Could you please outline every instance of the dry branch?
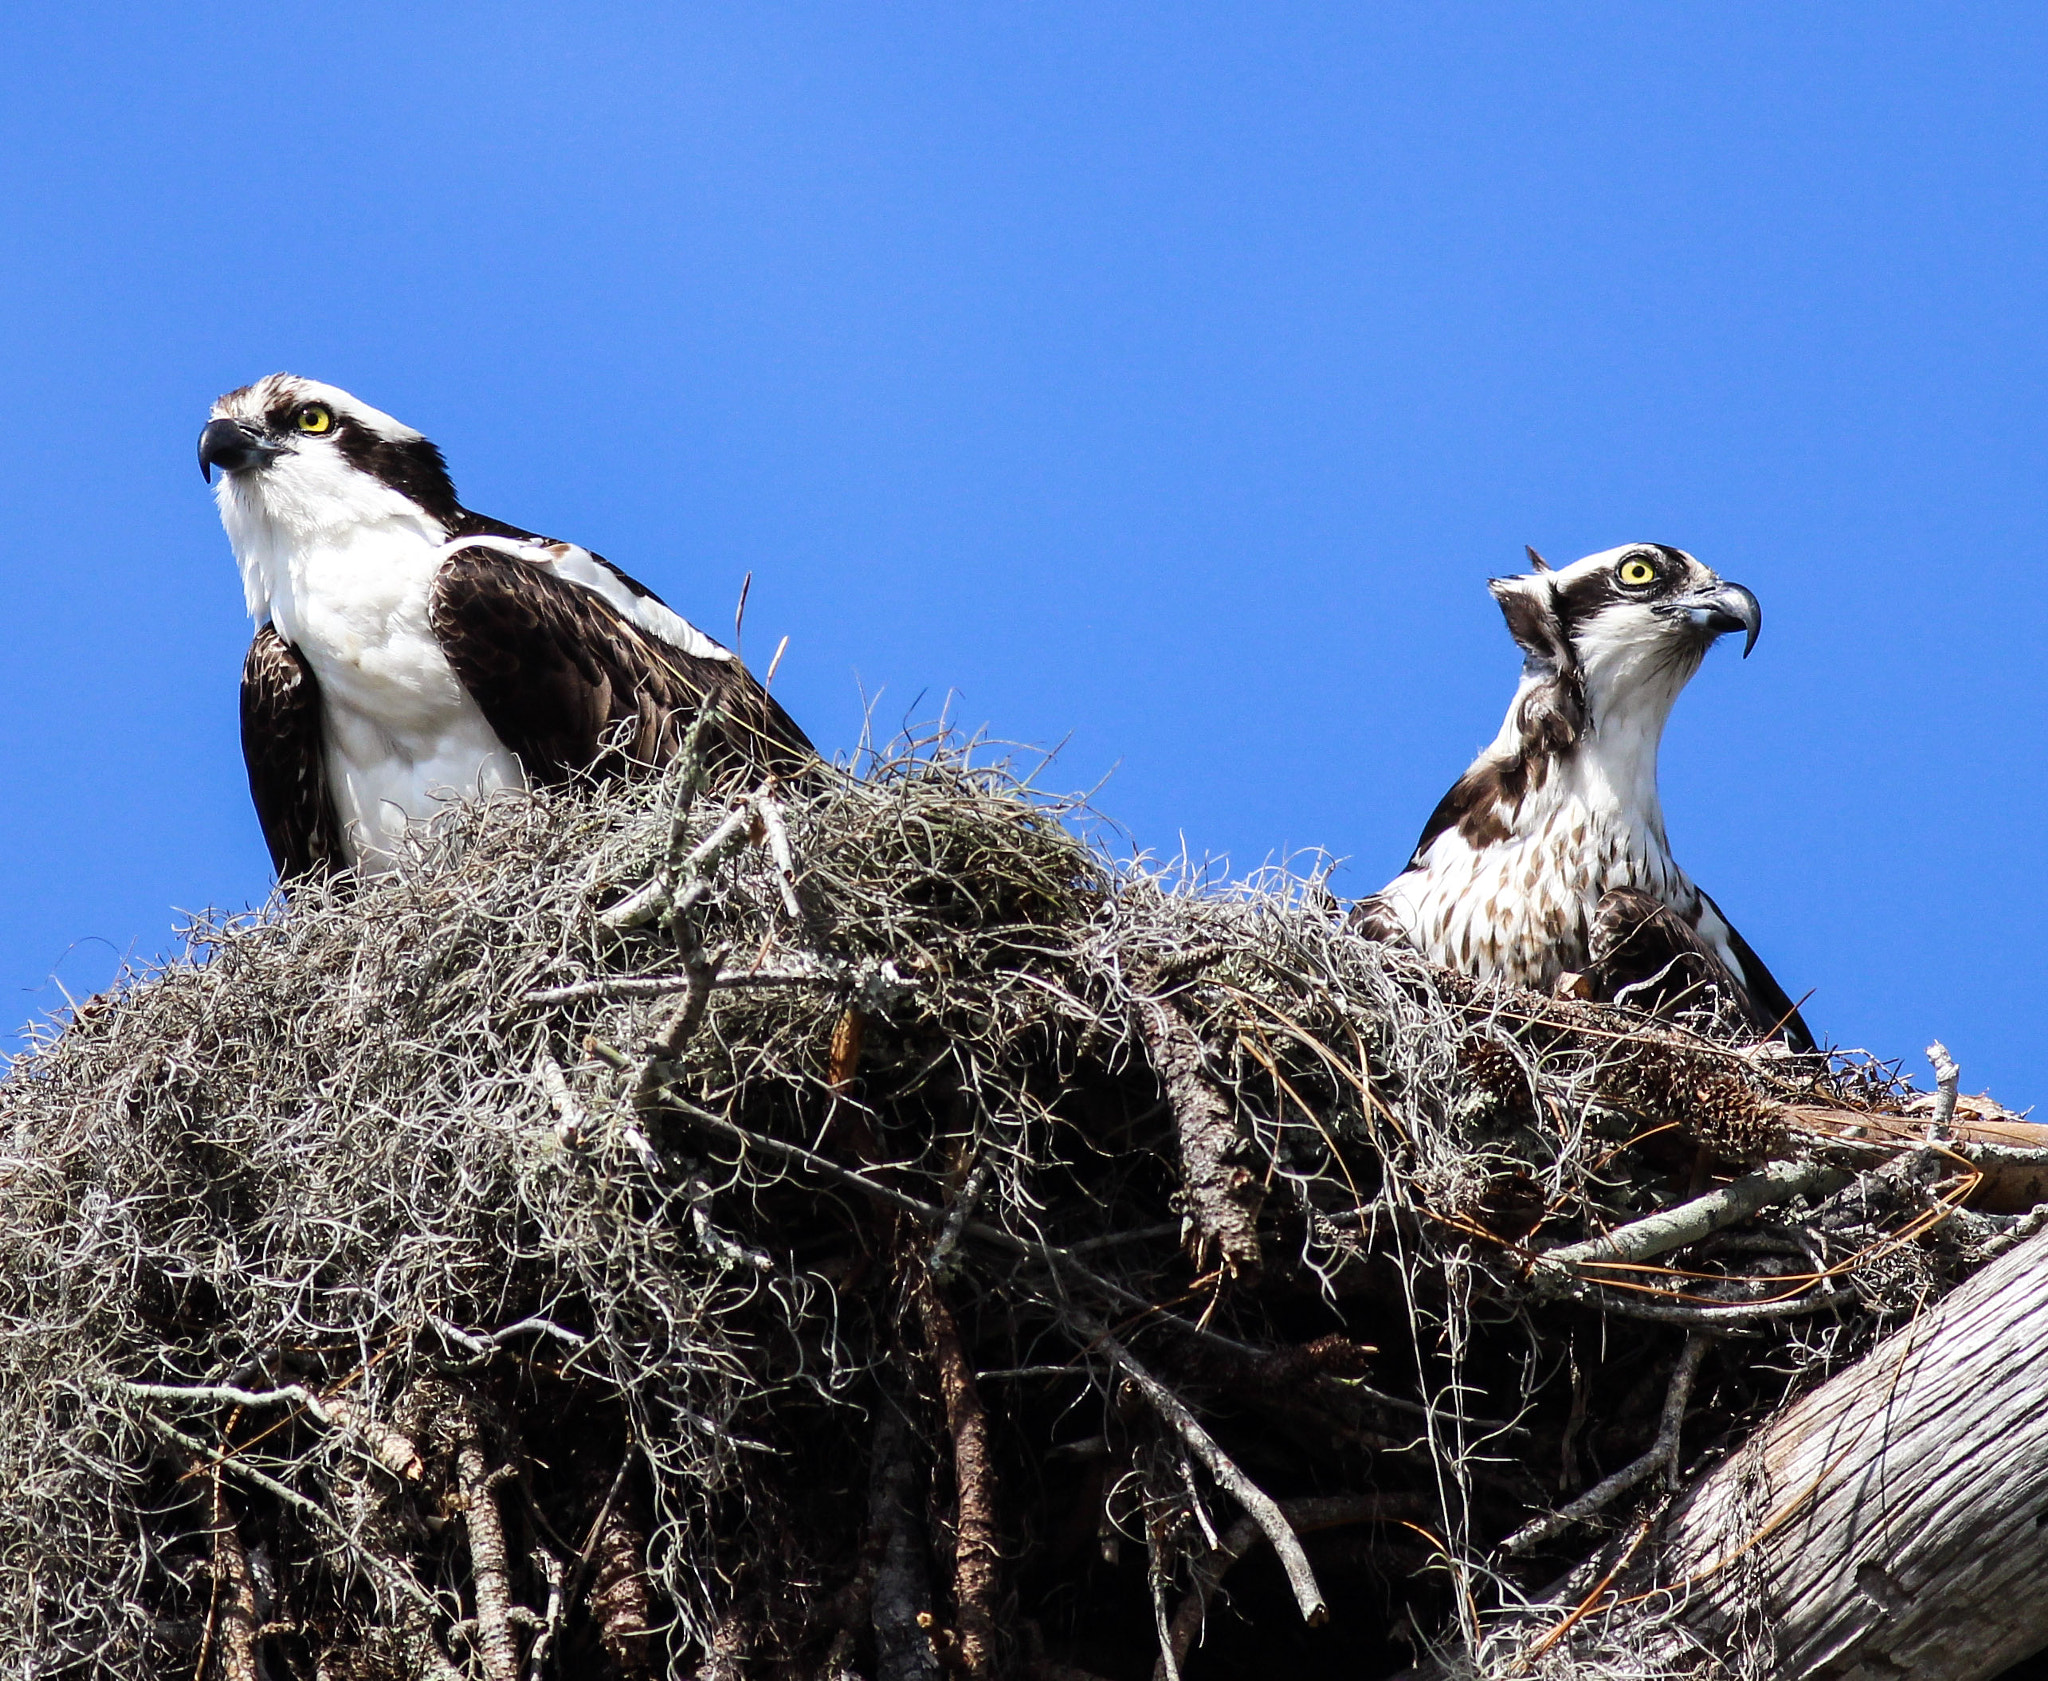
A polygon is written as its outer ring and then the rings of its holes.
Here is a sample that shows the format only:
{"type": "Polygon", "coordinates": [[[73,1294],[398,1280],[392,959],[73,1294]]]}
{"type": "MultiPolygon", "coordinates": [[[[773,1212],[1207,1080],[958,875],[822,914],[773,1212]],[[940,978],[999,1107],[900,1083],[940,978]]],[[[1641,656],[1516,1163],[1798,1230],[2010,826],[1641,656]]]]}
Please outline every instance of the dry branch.
{"type": "Polygon", "coordinates": [[[1823,1162],[1784,1161],[1771,1163],[1723,1187],[1610,1232],[1545,1251],[1535,1258],[1531,1272],[1539,1288],[1559,1288],[1583,1279],[1600,1281],[1620,1276],[1620,1271],[1687,1245],[1800,1196],[1823,1194],[1848,1182],[1852,1175],[1823,1162]]]}
{"type": "Polygon", "coordinates": [[[1174,1391],[1154,1377],[1104,1326],[1078,1310],[1069,1310],[1074,1323],[1173,1429],[1221,1487],[1243,1508],[1274,1548],[1282,1564],[1303,1620],[1313,1626],[1326,1618],[1328,1610],[1305,1552],[1280,1506],[1236,1465],[1174,1391]]]}
{"type": "Polygon", "coordinates": [[[958,1621],[959,1666],[977,1681],[991,1672],[996,1656],[1000,1545],[995,1506],[996,1474],[990,1447],[988,1419],[955,1320],[928,1271],[920,1271],[913,1286],[926,1343],[934,1364],[952,1448],[955,1495],[953,1595],[958,1621]]]}
{"type": "Polygon", "coordinates": [[[518,1641],[513,1631],[508,1552],[495,1489],[505,1478],[505,1468],[489,1469],[485,1455],[482,1426],[467,1398],[457,1401],[448,1420],[454,1434],[457,1500],[469,1543],[476,1611],[474,1640],[487,1681],[519,1681],[518,1641]]]}
{"type": "Polygon", "coordinates": [[[256,1586],[246,1552],[237,1531],[235,1514],[217,1470],[210,1474],[213,1508],[213,1571],[217,1595],[220,1664],[223,1681],[259,1681],[258,1634],[262,1620],[256,1597],[256,1586]]]}
{"type": "Polygon", "coordinates": [[[1256,1273],[1261,1259],[1257,1222],[1261,1197],[1255,1177],[1239,1161],[1241,1142],[1233,1108],[1205,1071],[1206,1050],[1201,1040],[1170,1002],[1147,996],[1139,1002],[1139,1021],[1152,1064],[1173,1111],[1179,1140],[1184,1191],[1190,1225],[1190,1250],[1199,1264],[1213,1248],[1230,1271],[1256,1273]]]}

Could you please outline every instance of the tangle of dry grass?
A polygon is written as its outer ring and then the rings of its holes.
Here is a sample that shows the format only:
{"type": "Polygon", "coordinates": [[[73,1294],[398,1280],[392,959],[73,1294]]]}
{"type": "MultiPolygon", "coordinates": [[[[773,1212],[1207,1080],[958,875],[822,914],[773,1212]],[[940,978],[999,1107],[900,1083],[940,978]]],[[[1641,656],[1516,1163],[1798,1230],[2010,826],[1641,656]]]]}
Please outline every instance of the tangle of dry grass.
{"type": "Polygon", "coordinates": [[[289,906],[197,928],[194,955],[92,1001],[0,1083],[0,1663],[35,1676],[846,1677],[1199,1674],[1386,1673],[1423,1646],[1485,1664],[1492,1622],[1661,1496],[1649,1475],[1585,1501],[1648,1450],[1692,1464],[1957,1280],[2010,1222],[1954,1208],[1968,1161],[1880,1134],[1907,1098],[1881,1068],[1788,1059],[1681,1026],[1474,985],[1351,934],[1318,884],[1277,872],[1227,889],[1112,860],[1076,833],[1073,810],[940,743],[914,744],[814,790],[713,798],[690,771],[609,791],[498,799],[456,821],[385,881],[304,887],[289,906]],[[1811,1166],[1796,1188],[1653,1253],[1545,1261],[1770,1162],[1811,1166]],[[1871,1116],[1870,1137],[1820,1140],[1801,1115],[1871,1116]]]}

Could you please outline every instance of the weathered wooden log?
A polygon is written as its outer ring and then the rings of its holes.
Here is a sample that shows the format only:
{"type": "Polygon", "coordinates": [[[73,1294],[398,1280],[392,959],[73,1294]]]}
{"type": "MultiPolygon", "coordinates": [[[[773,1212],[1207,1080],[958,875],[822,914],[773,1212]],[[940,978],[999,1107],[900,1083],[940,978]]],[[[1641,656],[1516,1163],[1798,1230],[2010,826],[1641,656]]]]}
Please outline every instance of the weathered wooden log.
{"type": "MultiPolygon", "coordinates": [[[[1866,1358],[1782,1412],[1686,1496],[1645,1551],[1649,1562],[1594,1598],[1564,1640],[1707,1649],[1729,1655],[1731,1671],[1799,1681],[1982,1681],[2048,1644],[2048,1233],[2021,1243],[1924,1316],[1879,1344],[1866,1358]]],[[[1531,1627],[1525,1654],[1559,1644],[1556,1620],[1531,1627]]]]}

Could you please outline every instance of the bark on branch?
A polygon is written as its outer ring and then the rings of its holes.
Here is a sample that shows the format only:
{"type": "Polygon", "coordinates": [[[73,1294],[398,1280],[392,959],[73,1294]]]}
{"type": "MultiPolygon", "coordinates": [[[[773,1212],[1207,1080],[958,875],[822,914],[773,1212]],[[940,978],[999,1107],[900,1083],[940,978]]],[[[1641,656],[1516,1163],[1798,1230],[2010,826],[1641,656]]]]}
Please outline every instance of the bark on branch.
{"type": "Polygon", "coordinates": [[[1199,1264],[1212,1244],[1226,1269],[1233,1273],[1256,1274],[1262,1261],[1256,1227],[1261,1194],[1254,1176],[1237,1160],[1239,1137],[1234,1109],[1206,1072],[1203,1041],[1170,1003],[1150,996],[1140,1002],[1139,1023],[1151,1062],[1174,1115],[1182,1160],[1182,1183],[1193,1228],[1190,1248],[1199,1264]]]}
{"type": "Polygon", "coordinates": [[[969,1677],[981,1678],[992,1671],[996,1653],[999,1546],[994,1507],[995,1472],[990,1451],[988,1420],[955,1321],[932,1279],[920,1269],[915,1292],[926,1343],[933,1359],[951,1440],[956,1496],[953,1593],[958,1623],[958,1658],[969,1677]]]}
{"type": "Polygon", "coordinates": [[[1069,1309],[1072,1320],[1140,1392],[1147,1402],[1178,1434],[1218,1484],[1251,1517],[1276,1550],[1303,1619],[1313,1626],[1324,1622],[1329,1612],[1309,1561],[1281,1507],[1229,1457],[1181,1399],[1154,1377],[1103,1325],[1076,1309],[1069,1309]]]}

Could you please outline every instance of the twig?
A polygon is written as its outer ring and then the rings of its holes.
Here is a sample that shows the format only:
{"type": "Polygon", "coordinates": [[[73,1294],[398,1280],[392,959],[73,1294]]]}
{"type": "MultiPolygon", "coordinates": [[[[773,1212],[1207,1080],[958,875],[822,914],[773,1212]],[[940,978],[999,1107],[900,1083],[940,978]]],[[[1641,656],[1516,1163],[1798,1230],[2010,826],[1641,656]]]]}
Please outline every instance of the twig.
{"type": "Polygon", "coordinates": [[[480,1334],[467,1331],[441,1316],[429,1314],[428,1321],[438,1333],[477,1355],[489,1354],[513,1339],[530,1333],[547,1335],[578,1351],[588,1345],[589,1338],[541,1316],[531,1315],[491,1332],[480,1334]]]}
{"type": "Polygon", "coordinates": [[[348,1552],[364,1562],[431,1615],[438,1615],[441,1609],[430,1595],[405,1571],[365,1547],[323,1507],[236,1456],[219,1454],[154,1414],[144,1411],[140,1416],[147,1427],[188,1454],[267,1493],[337,1537],[348,1552]]]}
{"type": "Polygon", "coordinates": [[[660,915],[668,906],[689,846],[689,815],[706,778],[708,763],[705,747],[711,732],[722,723],[721,709],[707,702],[697,713],[678,752],[673,778],[675,802],[665,860],[649,881],[623,901],[598,914],[599,925],[618,931],[638,927],[660,915]]]}
{"type": "Polygon", "coordinates": [[[1546,1294],[1574,1282],[1581,1268],[1611,1268],[1641,1262],[1693,1242],[1771,1207],[1808,1194],[1824,1194],[1847,1182],[1851,1174],[1820,1162],[1772,1162],[1740,1179],[1675,1207],[1667,1208],[1602,1235],[1547,1251],[1535,1257],[1531,1279],[1546,1294]]]}
{"type": "Polygon", "coordinates": [[[803,910],[795,888],[796,867],[780,804],[767,787],[754,797],[753,803],[763,829],[784,906],[791,920],[802,922],[803,910]]]}
{"type": "Polygon", "coordinates": [[[214,1406],[229,1405],[255,1410],[294,1404],[320,1423],[358,1437],[376,1463],[407,1481],[416,1481],[423,1474],[422,1460],[411,1438],[393,1426],[373,1419],[364,1407],[344,1396],[323,1396],[304,1386],[292,1384],[265,1391],[252,1391],[229,1385],[181,1386],[116,1379],[114,1387],[135,1398],[214,1406]]]}
{"type": "Polygon", "coordinates": [[[253,1574],[237,1530],[237,1523],[217,1466],[209,1467],[212,1486],[212,1570],[220,1597],[220,1670],[223,1681],[259,1681],[261,1670],[258,1653],[260,1620],[253,1574]]]}
{"type": "Polygon", "coordinates": [[[533,1563],[548,1585],[548,1601],[542,1625],[527,1656],[526,1681],[542,1681],[547,1654],[567,1612],[564,1585],[565,1574],[561,1561],[544,1547],[536,1546],[531,1555],[533,1563]]]}
{"type": "Polygon", "coordinates": [[[557,1114],[556,1137],[561,1142],[572,1147],[579,1146],[591,1131],[587,1112],[568,1084],[565,1072],[553,1056],[543,1051],[538,1059],[537,1068],[542,1087],[557,1114]]]}
{"type": "Polygon", "coordinates": [[[992,1166],[986,1157],[981,1157],[971,1168],[958,1194],[946,1212],[944,1224],[925,1261],[925,1268],[936,1281],[944,1284],[954,1269],[953,1255],[962,1231],[992,1176],[992,1166]]]}
{"type": "Polygon", "coordinates": [[[687,851],[687,805],[679,807],[668,855],[653,877],[628,897],[596,914],[598,925],[614,932],[625,932],[659,919],[670,928],[708,895],[718,867],[747,840],[754,817],[752,797],[738,803],[701,841],[687,851]]]}
{"type": "Polygon", "coordinates": [[[1155,1378],[1103,1325],[1078,1308],[1067,1309],[1072,1322],[1118,1367],[1152,1407],[1171,1425],[1216,1481],[1258,1524],[1279,1557],[1304,1620],[1313,1627],[1325,1620],[1328,1612],[1308,1559],[1280,1507],[1236,1465],[1178,1396],[1155,1378]]]}
{"type": "Polygon", "coordinates": [[[647,1667],[651,1633],[651,1603],[642,1553],[642,1537],[615,1505],[603,1513],[593,1531],[595,1574],[589,1601],[603,1647],[617,1665],[628,1674],[642,1674],[647,1667]]]}
{"type": "MultiPolygon", "coordinates": [[[[810,1150],[743,1127],[692,1102],[671,1083],[663,1083],[663,1101],[685,1117],[747,1147],[757,1148],[917,1217],[933,1227],[941,1227],[948,1214],[946,1209],[899,1191],[810,1150]]],[[[1258,1362],[1269,1352],[1215,1333],[1158,1307],[1143,1296],[1097,1274],[1071,1250],[1041,1241],[1024,1239],[985,1222],[969,1219],[962,1223],[962,1233],[1005,1250],[1038,1259],[1084,1281],[1107,1298],[1185,1336],[1225,1350],[1239,1358],[1258,1362]]],[[[1387,1397],[1392,1404],[1413,1409],[1415,1404],[1387,1397]]],[[[1378,1393],[1354,1386],[1378,1399],[1378,1393]]]]}
{"type": "Polygon", "coordinates": [[[1179,1657],[1174,1650],[1165,1594],[1168,1571],[1167,1555],[1159,1516],[1148,1513],[1145,1520],[1145,1535],[1147,1551],[1147,1581],[1152,1605],[1156,1639],[1159,1655],[1155,1671],[1166,1681],[1180,1681],[1179,1657]]]}
{"type": "MultiPolygon", "coordinates": [[[[521,1003],[536,1005],[557,1005],[590,999],[615,1000],[662,997],[688,991],[698,982],[688,973],[679,975],[599,977],[557,987],[530,991],[521,995],[521,1003]]],[[[711,986],[718,990],[840,984],[844,977],[839,968],[811,962],[720,971],[712,978],[711,986]]]]}
{"type": "Polygon", "coordinates": [[[1502,1544],[1505,1551],[1516,1554],[1530,1552],[1585,1518],[1599,1512],[1625,1492],[1660,1470],[1673,1474],[1677,1466],[1683,1421],[1700,1364],[1712,1341],[1711,1336],[1695,1332],[1688,1336],[1671,1378],[1656,1437],[1647,1452],[1559,1510],[1512,1533],[1502,1544]]]}
{"type": "Polygon", "coordinates": [[[1722,1306],[1698,1306],[1656,1301],[1611,1290],[1578,1287],[1568,1292],[1570,1298],[1617,1317],[1707,1329],[1746,1325],[1774,1319],[1799,1317],[1856,1300],[1859,1293],[1851,1283],[1835,1288],[1784,1299],[1722,1306]]]}
{"type": "MultiPolygon", "coordinates": [[[[1226,1573],[1261,1539],[1263,1531],[1248,1513],[1240,1517],[1193,1568],[1193,1586],[1176,1607],[1169,1630],[1168,1649],[1175,1669],[1186,1661],[1204,1625],[1207,1610],[1226,1573]]],[[[1417,1504],[1412,1496],[1371,1494],[1300,1498],[1279,1502],[1281,1511],[1297,1534],[1385,1520],[1417,1504]]],[[[1155,1681],[1165,1681],[1169,1672],[1163,1660],[1154,1670],[1155,1681]]]]}
{"type": "Polygon", "coordinates": [[[1943,1043],[1936,1041],[1928,1046],[1926,1053],[1935,1072],[1937,1081],[1937,1098],[1932,1117],[1928,1123],[1927,1136],[1930,1140],[1944,1140],[1951,1136],[1959,1088],[1960,1070],[1943,1043]]]}
{"type": "Polygon", "coordinates": [[[573,1607],[579,1600],[585,1579],[597,1550],[600,1535],[625,1487],[628,1475],[638,1451],[636,1444],[629,1443],[625,1454],[594,1519],[588,1527],[585,1539],[575,1563],[567,1594],[568,1603],[573,1607]]]}
{"type": "Polygon", "coordinates": [[[717,959],[706,955],[700,946],[693,945],[683,956],[690,983],[687,993],[664,1022],[646,1058],[633,1097],[633,1108],[643,1112],[659,1100],[663,1068],[676,1060],[687,1047],[703,1020],[717,971],[717,959]]]}

